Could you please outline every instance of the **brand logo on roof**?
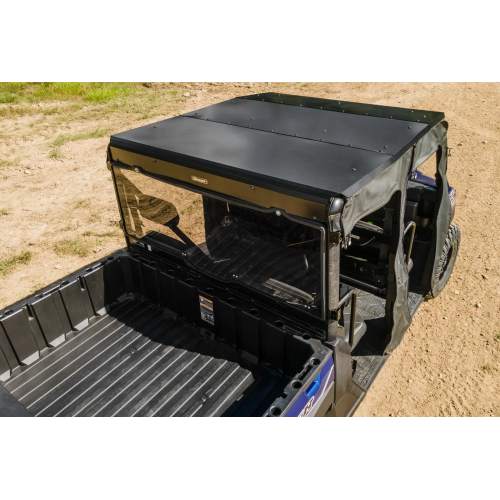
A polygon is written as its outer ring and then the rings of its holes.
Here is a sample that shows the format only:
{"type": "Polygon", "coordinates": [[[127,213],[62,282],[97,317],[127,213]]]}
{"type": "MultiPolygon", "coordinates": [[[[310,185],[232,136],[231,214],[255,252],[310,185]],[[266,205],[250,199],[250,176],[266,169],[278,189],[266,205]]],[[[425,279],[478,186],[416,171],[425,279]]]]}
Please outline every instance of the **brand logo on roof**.
{"type": "Polygon", "coordinates": [[[208,180],[206,179],[195,176],[191,176],[191,179],[196,182],[198,182],[204,184],[208,184],[208,180]]]}

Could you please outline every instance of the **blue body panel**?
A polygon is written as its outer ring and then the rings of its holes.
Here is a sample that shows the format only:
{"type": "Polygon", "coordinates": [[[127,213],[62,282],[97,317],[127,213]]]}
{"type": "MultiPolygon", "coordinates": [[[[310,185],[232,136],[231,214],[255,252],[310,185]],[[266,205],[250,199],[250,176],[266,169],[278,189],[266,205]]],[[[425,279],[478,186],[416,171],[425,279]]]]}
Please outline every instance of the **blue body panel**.
{"type": "MultiPolygon", "coordinates": [[[[420,172],[421,171],[416,170],[414,174],[416,176],[412,178],[410,175],[410,180],[412,180],[426,186],[433,187],[437,187],[436,179],[425,175],[420,172]]],[[[450,195],[450,193],[453,189],[450,185],[448,188],[448,192],[450,195]]]]}
{"type": "Polygon", "coordinates": [[[330,356],[321,368],[320,372],[299,397],[284,416],[285,417],[306,417],[314,408],[323,395],[327,393],[332,386],[334,381],[334,369],[333,356],[330,356]]]}

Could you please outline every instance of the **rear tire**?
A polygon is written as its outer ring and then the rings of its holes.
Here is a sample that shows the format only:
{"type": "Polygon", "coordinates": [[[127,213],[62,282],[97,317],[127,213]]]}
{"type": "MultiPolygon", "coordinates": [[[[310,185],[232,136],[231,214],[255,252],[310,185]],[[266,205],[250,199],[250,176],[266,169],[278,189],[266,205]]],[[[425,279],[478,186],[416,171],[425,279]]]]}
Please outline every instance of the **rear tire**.
{"type": "Polygon", "coordinates": [[[443,290],[450,278],[457,258],[460,244],[461,236],[460,228],[453,224],[451,224],[443,247],[435,275],[433,277],[430,292],[428,298],[436,298],[443,290]]]}

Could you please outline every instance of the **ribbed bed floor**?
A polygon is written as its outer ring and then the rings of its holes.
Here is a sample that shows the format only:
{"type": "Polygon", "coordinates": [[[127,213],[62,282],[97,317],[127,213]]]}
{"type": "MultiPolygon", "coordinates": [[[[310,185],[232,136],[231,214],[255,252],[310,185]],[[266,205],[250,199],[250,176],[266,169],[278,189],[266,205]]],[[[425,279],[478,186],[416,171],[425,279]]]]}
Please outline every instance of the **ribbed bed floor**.
{"type": "Polygon", "coordinates": [[[205,331],[182,321],[169,318],[163,310],[147,303],[129,299],[108,315],[94,318],[90,325],[28,367],[21,373],[6,382],[5,386],[34,416],[241,416],[262,415],[275,398],[281,393],[289,380],[276,372],[262,366],[249,363],[230,347],[208,337],[205,331]]]}

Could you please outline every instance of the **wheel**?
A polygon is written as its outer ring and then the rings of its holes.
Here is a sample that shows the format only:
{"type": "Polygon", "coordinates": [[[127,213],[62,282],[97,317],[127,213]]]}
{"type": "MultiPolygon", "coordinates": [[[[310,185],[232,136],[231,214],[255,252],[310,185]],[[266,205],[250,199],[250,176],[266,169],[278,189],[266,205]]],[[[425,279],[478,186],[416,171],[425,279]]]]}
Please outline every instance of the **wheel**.
{"type": "Polygon", "coordinates": [[[453,224],[451,224],[445,241],[436,272],[432,279],[431,290],[429,294],[429,298],[435,298],[442,292],[448,281],[452,273],[457,257],[460,244],[461,236],[460,228],[453,224]]]}

